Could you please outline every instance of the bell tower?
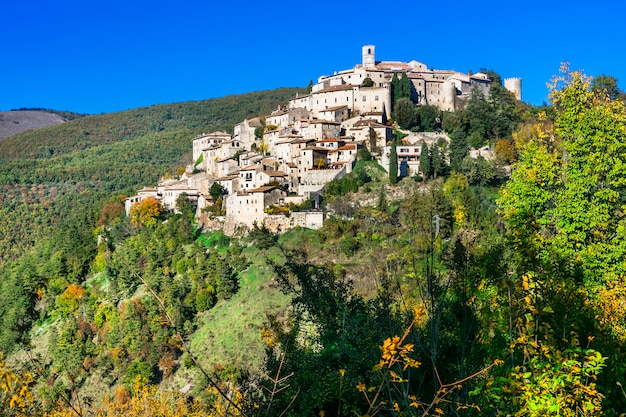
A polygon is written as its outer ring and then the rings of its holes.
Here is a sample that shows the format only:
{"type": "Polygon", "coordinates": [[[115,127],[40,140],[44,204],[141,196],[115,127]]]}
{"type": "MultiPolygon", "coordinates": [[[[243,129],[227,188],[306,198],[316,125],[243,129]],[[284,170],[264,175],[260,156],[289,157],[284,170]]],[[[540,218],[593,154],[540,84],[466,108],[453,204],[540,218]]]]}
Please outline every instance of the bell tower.
{"type": "Polygon", "coordinates": [[[373,45],[366,45],[362,47],[362,64],[364,68],[373,68],[375,65],[375,46],[373,45]]]}

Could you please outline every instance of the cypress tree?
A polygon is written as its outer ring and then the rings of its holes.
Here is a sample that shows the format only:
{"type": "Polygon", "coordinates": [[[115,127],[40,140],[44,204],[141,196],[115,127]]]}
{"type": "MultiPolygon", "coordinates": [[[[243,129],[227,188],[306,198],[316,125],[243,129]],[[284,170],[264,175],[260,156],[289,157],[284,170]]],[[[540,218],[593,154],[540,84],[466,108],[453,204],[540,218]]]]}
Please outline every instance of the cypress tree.
{"type": "Polygon", "coordinates": [[[398,182],[398,162],[397,158],[396,139],[394,138],[392,142],[391,147],[389,159],[389,183],[393,185],[398,182]]]}
{"type": "Polygon", "coordinates": [[[423,176],[424,180],[426,180],[430,178],[432,174],[432,160],[430,150],[426,142],[423,142],[420,153],[419,169],[423,176]]]}

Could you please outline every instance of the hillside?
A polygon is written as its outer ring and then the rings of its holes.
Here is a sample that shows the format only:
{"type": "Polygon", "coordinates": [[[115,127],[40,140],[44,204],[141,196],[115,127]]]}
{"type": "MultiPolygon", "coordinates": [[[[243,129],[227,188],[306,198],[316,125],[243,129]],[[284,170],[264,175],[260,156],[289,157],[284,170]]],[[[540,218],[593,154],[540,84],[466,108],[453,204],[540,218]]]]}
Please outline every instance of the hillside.
{"type": "Polygon", "coordinates": [[[159,177],[189,163],[191,156],[191,141],[197,134],[217,130],[232,130],[234,125],[249,117],[268,113],[303,89],[282,88],[274,90],[257,92],[214,99],[153,106],[115,113],[87,116],[58,125],[25,132],[3,140],[0,149],[0,262],[14,259],[54,230],[62,229],[59,224],[76,216],[92,217],[103,196],[155,183],[159,177]]]}
{"type": "Polygon", "coordinates": [[[23,111],[18,111],[0,112],[0,140],[29,130],[38,129],[63,123],[67,121],[67,119],[56,113],[45,111],[25,110],[23,111]]]}
{"type": "MultiPolygon", "coordinates": [[[[151,169],[174,169],[178,162],[163,155],[190,148],[187,128],[167,130],[177,116],[149,131],[98,146],[121,127],[108,125],[109,134],[95,128],[100,118],[79,124],[80,140],[51,142],[47,157],[44,143],[30,153],[14,145],[3,161],[11,163],[10,151],[31,162],[33,176],[55,186],[3,187],[24,211],[5,212],[7,224],[38,208],[22,236],[17,226],[10,238],[32,239],[33,250],[15,254],[0,271],[0,414],[10,416],[60,417],[79,416],[122,417],[301,416],[620,416],[626,408],[624,381],[626,357],[626,215],[626,174],[618,168],[626,164],[626,103],[591,90],[589,80],[580,73],[567,73],[553,92],[554,110],[525,109],[496,144],[510,151],[512,175],[496,171],[498,162],[464,156],[456,170],[440,145],[421,151],[421,174],[398,177],[382,168],[369,152],[360,152],[352,172],[326,183],[322,202],[326,218],[320,230],[296,227],[279,236],[262,224],[233,237],[199,228],[191,205],[185,197],[176,200],[179,213],[161,211],[156,204],[134,206],[140,216],[125,216],[118,187],[131,186],[151,169]],[[38,229],[49,231],[41,240],[31,235],[38,229]],[[53,214],[59,217],[51,228],[45,221],[53,214]]],[[[476,96],[464,110],[445,114],[442,124],[453,137],[449,152],[468,150],[462,141],[480,139],[504,120],[497,115],[497,100],[476,96]]],[[[15,168],[4,175],[26,175],[15,168]]],[[[135,112],[124,115],[128,127],[135,112]]]]}

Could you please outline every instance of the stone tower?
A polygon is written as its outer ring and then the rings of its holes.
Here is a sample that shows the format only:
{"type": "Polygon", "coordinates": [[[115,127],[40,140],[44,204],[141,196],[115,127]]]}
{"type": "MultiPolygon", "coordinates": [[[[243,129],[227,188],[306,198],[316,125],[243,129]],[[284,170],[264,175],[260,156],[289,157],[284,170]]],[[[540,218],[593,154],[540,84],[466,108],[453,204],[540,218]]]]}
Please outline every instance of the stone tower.
{"type": "Polygon", "coordinates": [[[504,81],[504,86],[506,89],[514,94],[517,100],[521,100],[522,94],[522,79],[520,78],[505,78],[504,81]]]}
{"type": "Polygon", "coordinates": [[[455,111],[456,87],[453,81],[445,80],[442,86],[443,98],[440,104],[443,110],[451,111],[455,111]]]}
{"type": "Polygon", "coordinates": [[[373,45],[366,45],[362,47],[362,64],[364,68],[373,68],[375,65],[375,46],[373,45]]]}

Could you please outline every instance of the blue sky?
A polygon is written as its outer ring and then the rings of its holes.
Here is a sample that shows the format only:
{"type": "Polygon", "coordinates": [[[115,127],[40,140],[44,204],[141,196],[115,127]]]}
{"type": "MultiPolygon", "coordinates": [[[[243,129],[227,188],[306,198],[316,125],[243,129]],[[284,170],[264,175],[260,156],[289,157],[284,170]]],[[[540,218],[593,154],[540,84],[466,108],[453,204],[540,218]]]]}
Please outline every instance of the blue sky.
{"type": "Polygon", "coordinates": [[[513,2],[409,1],[385,2],[365,0],[336,2],[250,1],[154,1],[113,0],[77,1],[9,0],[3,4],[0,16],[1,57],[0,66],[0,112],[23,107],[39,107],[87,113],[114,112],[147,105],[203,99],[279,87],[306,86],[311,79],[360,64],[362,44],[375,44],[377,60],[417,60],[433,68],[475,72],[482,68],[493,69],[504,77],[521,77],[523,81],[523,101],[538,105],[549,99],[546,84],[558,71],[561,62],[568,61],[572,69],[581,69],[588,75],[608,74],[618,78],[620,88],[626,89],[626,29],[623,24],[626,8],[621,1],[537,1],[513,2]]]}

